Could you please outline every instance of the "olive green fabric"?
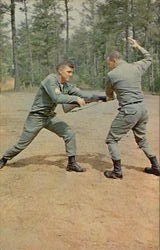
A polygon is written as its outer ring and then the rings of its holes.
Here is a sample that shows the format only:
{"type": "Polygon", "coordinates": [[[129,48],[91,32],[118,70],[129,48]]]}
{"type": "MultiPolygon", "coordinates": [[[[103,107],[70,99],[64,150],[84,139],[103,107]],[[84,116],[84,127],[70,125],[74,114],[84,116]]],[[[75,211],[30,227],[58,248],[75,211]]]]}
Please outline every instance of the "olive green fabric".
{"type": "Polygon", "coordinates": [[[151,57],[149,53],[144,49],[140,47],[140,50],[144,56],[144,59],[134,63],[128,63],[122,60],[121,59],[119,63],[116,68],[108,73],[108,81],[106,87],[106,95],[113,100],[115,91],[117,98],[120,107],[119,112],[116,117],[113,121],[110,129],[106,139],[106,143],[108,144],[108,149],[112,159],[115,160],[120,160],[121,157],[118,146],[118,141],[131,130],[132,130],[137,144],[144,152],[148,158],[155,156],[151,149],[147,141],[146,136],[146,125],[148,121],[148,114],[145,105],[143,101],[144,97],[141,88],[141,77],[150,65],[151,63],[151,57]]]}
{"type": "Polygon", "coordinates": [[[54,74],[49,74],[41,83],[41,85],[35,97],[31,110],[32,113],[37,112],[42,114],[49,115],[54,114],[54,111],[57,105],[58,104],[71,103],[77,100],[77,96],[82,97],[86,97],[86,95],[81,91],[77,88],[73,87],[70,83],[64,83],[63,86],[59,83],[58,78],[58,76],[54,74]]]}
{"type": "MultiPolygon", "coordinates": [[[[148,120],[148,114],[144,104],[143,102],[141,103],[127,105],[121,108],[115,119],[113,121],[109,132],[107,136],[106,143],[108,144],[108,148],[112,159],[117,160],[121,159],[121,158],[118,146],[118,141],[132,129],[135,139],[135,140],[138,145],[144,152],[148,158],[152,157],[154,155],[147,141],[146,136],[146,127],[148,120]]],[[[129,147],[128,145],[128,149],[129,151],[129,147]]]]}
{"type": "MultiPolygon", "coordinates": [[[[56,134],[60,137],[62,137],[65,143],[66,150],[67,156],[71,156],[76,154],[76,146],[75,135],[74,133],[68,125],[63,121],[62,121],[55,116],[53,117],[46,117],[42,115],[38,114],[34,113],[36,114],[29,114],[29,115],[26,120],[24,126],[23,131],[18,142],[5,152],[4,157],[7,159],[11,159],[18,154],[23,150],[30,144],[40,131],[43,128],[45,128],[56,134]]],[[[39,147],[43,148],[43,144],[39,147]]],[[[53,144],[54,142],[54,136],[53,138],[53,144]]]]}
{"type": "Polygon", "coordinates": [[[133,63],[127,63],[127,62],[123,60],[119,60],[119,63],[116,68],[109,72],[108,74],[108,78],[106,88],[106,93],[109,98],[114,99],[114,92],[116,93],[118,102],[119,102],[120,107],[128,103],[138,101],[142,101],[144,98],[143,93],[141,87],[141,78],[151,64],[152,59],[148,51],[141,47],[140,50],[143,55],[144,55],[144,59],[141,60],[133,63]]]}
{"type": "MultiPolygon", "coordinates": [[[[66,152],[68,156],[72,156],[76,155],[76,147],[75,134],[68,125],[64,122],[57,118],[55,111],[57,104],[70,103],[77,100],[77,96],[82,97],[90,97],[90,95],[87,95],[78,89],[74,87],[69,83],[64,83],[63,85],[59,83],[57,75],[51,74],[44,79],[41,84],[38,90],[36,95],[30,112],[25,122],[23,130],[20,138],[17,143],[10,148],[5,152],[3,157],[7,159],[11,159],[18,154],[27,147],[38,134],[42,128],[49,130],[57,135],[63,139],[65,143],[66,152]]],[[[53,138],[53,144],[54,142],[54,136],[53,138]]],[[[43,147],[43,145],[40,146],[43,147]]]]}

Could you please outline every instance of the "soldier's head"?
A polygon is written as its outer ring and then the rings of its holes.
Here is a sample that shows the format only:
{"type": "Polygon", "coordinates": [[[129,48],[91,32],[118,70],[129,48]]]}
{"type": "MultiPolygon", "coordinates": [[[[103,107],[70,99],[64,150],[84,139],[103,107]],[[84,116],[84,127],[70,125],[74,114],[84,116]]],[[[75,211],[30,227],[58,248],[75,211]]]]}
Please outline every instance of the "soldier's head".
{"type": "Polygon", "coordinates": [[[59,75],[60,81],[62,84],[68,81],[69,81],[70,78],[73,74],[74,65],[70,62],[69,62],[65,61],[67,62],[62,62],[57,65],[56,69],[59,75]]]}
{"type": "Polygon", "coordinates": [[[112,51],[106,58],[106,62],[109,69],[110,70],[114,69],[117,65],[120,59],[121,61],[122,58],[122,54],[121,56],[120,52],[116,51],[112,51]]]}

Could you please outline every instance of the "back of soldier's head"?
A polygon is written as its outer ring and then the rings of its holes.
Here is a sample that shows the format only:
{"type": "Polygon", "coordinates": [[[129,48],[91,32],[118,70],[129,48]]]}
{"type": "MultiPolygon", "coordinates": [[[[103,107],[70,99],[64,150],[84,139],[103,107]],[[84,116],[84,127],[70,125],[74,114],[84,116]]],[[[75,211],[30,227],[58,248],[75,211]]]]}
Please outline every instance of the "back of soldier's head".
{"type": "Polygon", "coordinates": [[[106,58],[106,62],[108,66],[109,70],[111,70],[115,68],[118,64],[118,61],[122,59],[122,54],[121,56],[120,52],[116,51],[112,51],[106,58]]]}
{"type": "Polygon", "coordinates": [[[111,61],[115,60],[119,60],[122,59],[122,56],[120,52],[118,51],[112,51],[112,53],[111,51],[107,57],[107,59],[111,60],[111,61]]]}

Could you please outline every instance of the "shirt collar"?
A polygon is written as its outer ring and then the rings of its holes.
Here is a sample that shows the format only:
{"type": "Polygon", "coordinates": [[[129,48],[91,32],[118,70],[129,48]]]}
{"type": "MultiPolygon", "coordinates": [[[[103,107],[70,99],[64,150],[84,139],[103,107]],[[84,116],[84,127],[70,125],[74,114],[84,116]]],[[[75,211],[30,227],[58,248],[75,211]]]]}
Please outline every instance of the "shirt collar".
{"type": "Polygon", "coordinates": [[[121,59],[117,62],[117,66],[116,67],[124,63],[127,63],[125,60],[121,59]]]}
{"type": "Polygon", "coordinates": [[[56,73],[56,76],[58,84],[61,84],[60,79],[58,73],[56,73]]]}
{"type": "Polygon", "coordinates": [[[63,90],[65,87],[67,83],[68,82],[66,82],[62,84],[60,81],[58,73],[56,75],[58,86],[59,86],[61,91],[63,91],[63,90]]]}

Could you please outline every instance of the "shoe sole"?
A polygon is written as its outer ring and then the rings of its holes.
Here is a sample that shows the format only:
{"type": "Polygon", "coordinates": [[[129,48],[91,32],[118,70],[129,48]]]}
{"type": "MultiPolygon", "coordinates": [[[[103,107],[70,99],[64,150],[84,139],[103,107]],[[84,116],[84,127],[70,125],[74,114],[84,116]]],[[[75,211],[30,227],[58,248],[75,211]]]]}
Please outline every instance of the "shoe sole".
{"type": "Polygon", "coordinates": [[[144,170],[144,173],[151,174],[156,176],[160,176],[160,174],[158,173],[148,172],[144,170]]]}
{"type": "Polygon", "coordinates": [[[78,171],[71,169],[66,169],[66,171],[71,172],[75,172],[79,173],[86,172],[86,169],[83,169],[83,171],[78,171]]]}
{"type": "Polygon", "coordinates": [[[123,176],[118,176],[114,175],[110,176],[106,175],[104,171],[104,175],[106,178],[115,179],[123,179],[123,176]]]}

